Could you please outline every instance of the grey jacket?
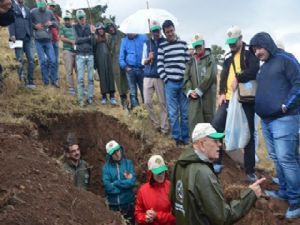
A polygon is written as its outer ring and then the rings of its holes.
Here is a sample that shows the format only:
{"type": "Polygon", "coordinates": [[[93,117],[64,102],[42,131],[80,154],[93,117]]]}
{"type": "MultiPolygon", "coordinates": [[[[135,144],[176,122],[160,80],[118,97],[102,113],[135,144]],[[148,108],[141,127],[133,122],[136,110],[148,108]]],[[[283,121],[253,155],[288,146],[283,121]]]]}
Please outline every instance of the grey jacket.
{"type": "Polygon", "coordinates": [[[40,30],[36,30],[34,27],[34,33],[35,40],[44,42],[51,41],[52,38],[51,29],[49,28],[54,27],[58,27],[58,23],[54,15],[51,11],[48,10],[42,11],[37,8],[36,8],[31,11],[32,19],[32,21],[33,27],[39,23],[43,25],[49,21],[53,22],[52,23],[51,27],[45,26],[44,25],[44,29],[40,30]]]}
{"type": "Polygon", "coordinates": [[[9,31],[10,37],[15,36],[16,39],[18,40],[22,40],[26,39],[30,40],[33,36],[33,31],[32,20],[30,10],[28,7],[24,6],[25,8],[26,15],[24,19],[22,12],[22,11],[19,5],[16,4],[14,10],[14,12],[15,22],[9,25],[9,31]]]}

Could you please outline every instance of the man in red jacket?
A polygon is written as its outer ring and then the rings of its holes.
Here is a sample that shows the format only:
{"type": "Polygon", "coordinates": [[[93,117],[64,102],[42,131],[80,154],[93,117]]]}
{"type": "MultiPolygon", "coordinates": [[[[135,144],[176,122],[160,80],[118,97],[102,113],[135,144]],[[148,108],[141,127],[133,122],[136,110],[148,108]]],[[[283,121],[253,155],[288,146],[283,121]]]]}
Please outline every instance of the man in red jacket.
{"type": "Polygon", "coordinates": [[[175,225],[175,218],[171,211],[171,204],[169,199],[170,181],[166,177],[166,172],[168,169],[163,159],[160,155],[154,155],[149,158],[148,164],[148,182],[142,185],[138,192],[135,207],[135,219],[138,224],[165,225],[175,225]]]}

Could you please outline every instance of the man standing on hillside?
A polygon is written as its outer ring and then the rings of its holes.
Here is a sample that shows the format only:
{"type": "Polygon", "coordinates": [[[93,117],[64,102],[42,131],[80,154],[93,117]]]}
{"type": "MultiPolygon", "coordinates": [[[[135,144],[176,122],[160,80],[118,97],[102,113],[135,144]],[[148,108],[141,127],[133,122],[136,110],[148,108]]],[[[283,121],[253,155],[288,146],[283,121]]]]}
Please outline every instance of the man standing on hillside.
{"type": "Polygon", "coordinates": [[[130,93],[131,109],[132,109],[139,105],[137,87],[139,88],[143,102],[144,102],[143,91],[143,81],[144,77],[143,70],[143,65],[141,64],[143,47],[144,43],[148,40],[147,36],[142,34],[128,33],[126,37],[122,38],[119,57],[119,61],[121,68],[125,70],[127,75],[128,85],[129,85],[130,93]]]}
{"type": "MultiPolygon", "coordinates": [[[[224,132],[227,115],[227,109],[234,92],[237,91],[238,84],[247,82],[256,79],[256,75],[259,69],[259,61],[249,49],[249,47],[243,41],[242,33],[240,28],[236,26],[228,28],[226,44],[228,44],[231,52],[226,55],[221,74],[219,91],[218,102],[218,109],[214,116],[212,123],[213,127],[219,132],[224,132]]],[[[255,173],[255,155],[254,132],[254,102],[243,103],[241,104],[246,115],[250,133],[250,139],[244,150],[244,167],[247,181],[252,182],[257,180],[255,173]]],[[[216,172],[220,172],[221,167],[221,159],[215,166],[216,172]]]]}
{"type": "Polygon", "coordinates": [[[74,46],[75,48],[75,38],[74,29],[72,25],[72,14],[68,13],[66,13],[63,18],[64,20],[64,25],[61,27],[60,32],[60,38],[63,43],[63,58],[66,74],[66,79],[68,87],[68,91],[70,95],[74,96],[76,94],[74,86],[74,80],[73,73],[76,69],[75,62],[75,55],[76,57],[74,46]]]}
{"type": "Polygon", "coordinates": [[[299,146],[299,138],[298,134],[299,128],[299,111],[300,89],[300,64],[292,54],[288,53],[283,50],[278,48],[269,34],[262,32],[255,35],[250,41],[250,45],[257,58],[264,62],[257,76],[257,89],[255,101],[255,111],[261,118],[262,129],[266,144],[270,157],[274,162],[279,182],[279,191],[266,191],[266,195],[271,197],[288,201],[289,206],[284,217],[289,218],[300,218],[300,166],[298,146],[299,146]]]}
{"type": "Polygon", "coordinates": [[[127,109],[128,107],[127,95],[128,89],[128,83],[126,75],[126,72],[122,69],[121,68],[119,62],[119,55],[120,51],[121,41],[125,34],[118,30],[115,24],[109,19],[105,19],[104,22],[106,28],[106,32],[107,32],[111,35],[110,44],[109,48],[110,46],[111,55],[113,66],[113,75],[115,80],[116,86],[120,96],[121,102],[123,109],[127,109]]]}
{"type": "Polygon", "coordinates": [[[205,41],[202,35],[195,35],[192,42],[192,45],[195,50],[195,53],[187,67],[185,75],[184,89],[189,101],[189,130],[191,134],[196,124],[204,122],[207,123],[211,123],[215,111],[216,105],[216,97],[217,69],[217,65],[213,56],[210,48],[205,48],[205,41]]]}
{"type": "Polygon", "coordinates": [[[155,21],[152,21],[150,27],[151,34],[151,38],[144,44],[142,64],[144,65],[144,91],[145,105],[148,111],[150,118],[156,129],[163,134],[167,135],[168,131],[168,118],[166,106],[166,101],[164,84],[162,80],[161,80],[157,71],[157,56],[158,48],[159,44],[166,40],[161,35],[161,28],[159,23],[155,21]],[[155,91],[159,101],[160,105],[160,122],[154,109],[152,99],[154,92],[155,91]]]}
{"type": "Polygon", "coordinates": [[[58,24],[55,17],[51,11],[46,9],[46,4],[45,0],[37,0],[36,5],[37,3],[37,8],[33,9],[31,12],[34,31],[35,43],[40,65],[41,73],[43,82],[45,86],[49,86],[49,73],[50,75],[51,85],[59,89],[58,82],[58,78],[56,66],[55,55],[52,43],[52,37],[51,28],[58,27],[58,24]]]}
{"type": "Polygon", "coordinates": [[[188,115],[188,101],[186,96],[183,91],[183,83],[186,64],[190,59],[188,51],[187,43],[179,39],[176,35],[175,31],[175,27],[172,21],[167,20],[162,24],[163,31],[167,39],[160,44],[158,50],[157,66],[160,77],[165,83],[165,87],[167,106],[169,117],[171,129],[172,137],[176,141],[176,145],[184,144],[188,144],[189,140],[188,115]]]}
{"type": "Polygon", "coordinates": [[[95,27],[86,23],[86,13],[82,10],[76,10],[76,16],[78,23],[74,26],[75,36],[76,57],[77,77],[77,84],[78,98],[79,104],[82,108],[85,104],[84,95],[84,79],[85,69],[87,66],[88,82],[88,94],[87,103],[92,105],[94,94],[94,77],[93,79],[94,66],[93,45],[92,41],[94,37],[95,27]]]}
{"type": "Polygon", "coordinates": [[[18,71],[19,80],[25,82],[26,87],[31,88],[36,88],[33,82],[34,78],[34,60],[32,50],[32,45],[33,31],[31,15],[30,10],[27,6],[24,5],[24,0],[17,0],[15,5],[14,14],[15,18],[15,22],[9,25],[9,31],[10,39],[13,43],[19,40],[23,42],[23,48],[15,48],[15,52],[16,58],[19,63],[18,67],[18,71]],[[25,52],[28,64],[27,73],[27,80],[24,76],[24,58],[23,56],[25,52]]]}

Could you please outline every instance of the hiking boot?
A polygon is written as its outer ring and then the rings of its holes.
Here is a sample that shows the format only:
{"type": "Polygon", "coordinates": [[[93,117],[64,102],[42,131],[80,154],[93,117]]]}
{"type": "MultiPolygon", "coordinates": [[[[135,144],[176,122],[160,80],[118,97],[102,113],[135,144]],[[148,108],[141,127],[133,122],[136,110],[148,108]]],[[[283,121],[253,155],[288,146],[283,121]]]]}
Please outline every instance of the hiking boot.
{"type": "Polygon", "coordinates": [[[117,104],[117,102],[115,98],[113,97],[109,99],[111,100],[110,101],[111,105],[116,106],[117,104]]]}
{"type": "Polygon", "coordinates": [[[34,84],[27,84],[26,87],[28,89],[32,89],[30,90],[36,89],[36,85],[34,84]]]}
{"type": "Polygon", "coordinates": [[[59,82],[55,82],[51,84],[52,86],[56,88],[60,88],[59,84],[57,83],[59,82]]]}
{"type": "Polygon", "coordinates": [[[266,196],[272,198],[280,200],[282,200],[286,201],[287,199],[287,198],[281,195],[280,195],[278,191],[266,190],[264,192],[266,196]]]}
{"type": "Polygon", "coordinates": [[[90,106],[93,102],[93,99],[91,98],[90,97],[87,101],[87,102],[90,106]]]}
{"type": "Polygon", "coordinates": [[[300,205],[298,206],[290,206],[287,210],[285,216],[286,219],[291,219],[300,218],[300,205]]]}
{"type": "Polygon", "coordinates": [[[107,103],[107,99],[105,98],[104,98],[101,100],[101,104],[104,105],[108,104],[107,103]]]}

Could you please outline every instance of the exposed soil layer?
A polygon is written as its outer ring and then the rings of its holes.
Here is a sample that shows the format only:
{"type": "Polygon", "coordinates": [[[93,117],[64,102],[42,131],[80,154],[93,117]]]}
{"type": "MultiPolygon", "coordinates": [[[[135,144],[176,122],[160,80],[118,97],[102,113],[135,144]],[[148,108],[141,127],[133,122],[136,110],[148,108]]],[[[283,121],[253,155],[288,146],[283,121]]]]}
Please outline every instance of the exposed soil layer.
{"type": "MultiPolygon", "coordinates": [[[[105,144],[113,138],[123,146],[127,157],[134,160],[139,181],[137,188],[146,178],[146,163],[151,153],[156,147],[155,142],[148,144],[137,135],[130,132],[126,125],[122,124],[116,119],[98,112],[92,113],[81,112],[70,114],[57,114],[47,115],[47,120],[40,120],[34,117],[31,118],[36,124],[36,129],[30,129],[25,126],[0,124],[0,164],[1,168],[0,175],[0,224],[45,225],[91,224],[95,225],[102,224],[121,224],[119,217],[106,208],[101,180],[101,169],[105,161],[105,144]],[[68,132],[74,132],[78,136],[82,156],[92,167],[91,187],[90,192],[73,187],[71,180],[61,167],[61,163],[58,159],[63,155],[63,148],[68,132]]],[[[253,209],[241,220],[237,224],[257,225],[286,224],[296,225],[300,223],[300,219],[288,221],[284,219],[284,214],[287,207],[287,203],[277,200],[261,198],[253,209]]],[[[227,199],[232,199],[239,195],[239,191],[248,185],[245,180],[243,170],[229,158],[225,157],[225,167],[220,177],[227,199]]],[[[171,147],[163,150],[164,156],[171,169],[174,162],[182,151],[182,149],[171,147]]],[[[268,180],[262,188],[275,189],[277,188],[268,180]]],[[[258,171],[258,176],[271,177],[263,171],[258,171]]]]}

